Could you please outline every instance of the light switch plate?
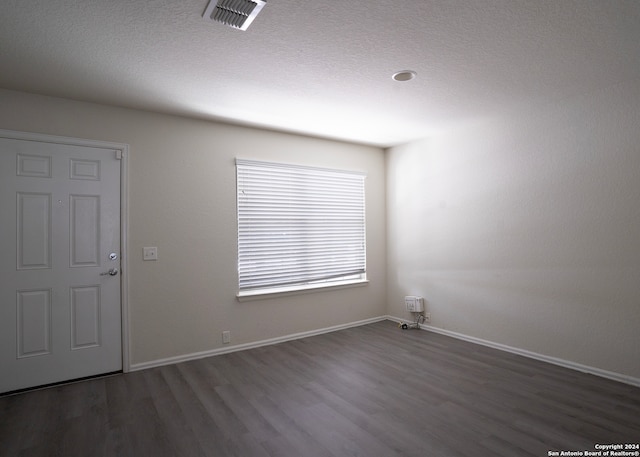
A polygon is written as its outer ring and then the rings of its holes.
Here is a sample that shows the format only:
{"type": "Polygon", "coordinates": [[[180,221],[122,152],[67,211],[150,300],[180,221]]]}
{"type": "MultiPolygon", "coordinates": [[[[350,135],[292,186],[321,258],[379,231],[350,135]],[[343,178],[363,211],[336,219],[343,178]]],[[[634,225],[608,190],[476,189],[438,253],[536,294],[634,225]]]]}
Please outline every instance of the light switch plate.
{"type": "Polygon", "coordinates": [[[146,261],[157,260],[158,258],[157,247],[143,247],[143,260],[146,261]]]}

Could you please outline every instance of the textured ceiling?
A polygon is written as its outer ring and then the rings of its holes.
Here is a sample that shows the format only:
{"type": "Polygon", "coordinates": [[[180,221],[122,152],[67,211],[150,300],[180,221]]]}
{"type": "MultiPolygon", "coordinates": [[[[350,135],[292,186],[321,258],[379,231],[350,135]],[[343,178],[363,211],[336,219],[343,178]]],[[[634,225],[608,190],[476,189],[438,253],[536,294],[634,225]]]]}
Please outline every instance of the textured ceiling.
{"type": "Polygon", "coordinates": [[[201,19],[208,0],[5,0],[0,17],[0,87],[82,100],[234,122],[382,146],[388,146],[424,137],[458,124],[504,114],[527,105],[554,102],[628,80],[640,80],[640,1],[601,0],[493,1],[471,0],[356,0],[349,2],[334,0],[270,0],[248,30],[243,32],[201,19]],[[400,83],[390,79],[394,71],[412,69],[418,73],[416,80],[400,83]]]}

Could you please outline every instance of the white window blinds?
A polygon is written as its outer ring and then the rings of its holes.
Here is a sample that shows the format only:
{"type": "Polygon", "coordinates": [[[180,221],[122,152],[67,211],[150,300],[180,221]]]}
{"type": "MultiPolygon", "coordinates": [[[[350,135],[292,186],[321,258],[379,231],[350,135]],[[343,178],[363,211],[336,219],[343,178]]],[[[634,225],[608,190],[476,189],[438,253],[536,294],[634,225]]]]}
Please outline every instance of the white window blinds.
{"type": "Polygon", "coordinates": [[[364,279],[365,269],[365,226],[364,173],[349,172],[243,160],[237,159],[238,265],[240,291],[301,285],[349,279],[364,279]]]}

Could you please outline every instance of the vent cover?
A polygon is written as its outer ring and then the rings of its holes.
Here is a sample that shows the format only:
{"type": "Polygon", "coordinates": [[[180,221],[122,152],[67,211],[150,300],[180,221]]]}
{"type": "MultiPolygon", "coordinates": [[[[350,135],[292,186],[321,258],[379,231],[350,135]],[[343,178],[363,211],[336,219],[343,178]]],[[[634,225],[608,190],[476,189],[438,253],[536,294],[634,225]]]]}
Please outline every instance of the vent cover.
{"type": "Polygon", "coordinates": [[[234,28],[242,30],[246,30],[266,3],[264,0],[210,0],[208,5],[203,14],[203,18],[219,22],[234,28]]]}

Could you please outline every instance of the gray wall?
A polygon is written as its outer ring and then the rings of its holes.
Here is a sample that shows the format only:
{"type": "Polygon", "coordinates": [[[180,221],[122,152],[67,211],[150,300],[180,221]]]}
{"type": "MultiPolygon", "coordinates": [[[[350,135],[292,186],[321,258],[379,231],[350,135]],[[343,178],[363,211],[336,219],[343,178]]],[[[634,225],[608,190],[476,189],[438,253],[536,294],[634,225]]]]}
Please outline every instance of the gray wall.
{"type": "Polygon", "coordinates": [[[126,143],[130,145],[130,291],[132,362],[136,364],[221,348],[221,330],[232,331],[232,344],[249,343],[386,315],[409,317],[404,308],[403,295],[416,294],[425,296],[434,327],[640,379],[640,364],[640,154],[640,81],[633,81],[549,105],[523,107],[507,116],[479,119],[432,138],[388,150],[210,122],[0,90],[0,128],[126,143]],[[240,303],[236,299],[235,157],[288,162],[367,171],[368,266],[369,286],[240,303]],[[159,246],[159,262],[142,262],[142,246],[159,246]]]}
{"type": "Polygon", "coordinates": [[[249,343],[374,318],[386,314],[384,152],[376,148],[151,113],[0,90],[0,128],[130,144],[129,240],[130,254],[129,268],[132,364],[222,348],[221,331],[231,330],[232,344],[249,343]],[[358,287],[255,301],[237,302],[237,240],[235,166],[235,157],[366,171],[368,285],[358,287]],[[142,262],[142,246],[158,246],[158,262],[142,262]]]}
{"type": "Polygon", "coordinates": [[[424,141],[387,150],[388,280],[389,307],[391,315],[406,316],[401,298],[408,293],[425,296],[433,326],[480,339],[629,376],[640,377],[640,83],[636,80],[546,106],[524,106],[504,117],[480,119],[424,141]]]}

